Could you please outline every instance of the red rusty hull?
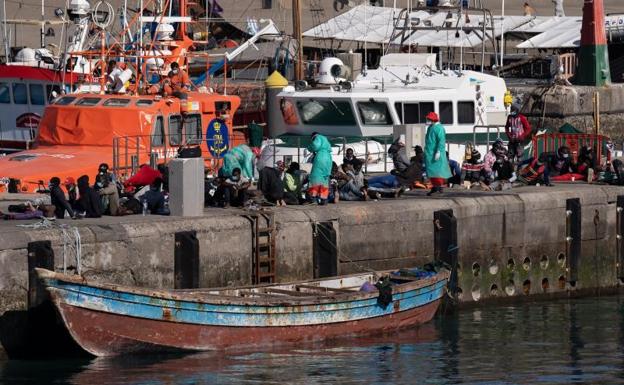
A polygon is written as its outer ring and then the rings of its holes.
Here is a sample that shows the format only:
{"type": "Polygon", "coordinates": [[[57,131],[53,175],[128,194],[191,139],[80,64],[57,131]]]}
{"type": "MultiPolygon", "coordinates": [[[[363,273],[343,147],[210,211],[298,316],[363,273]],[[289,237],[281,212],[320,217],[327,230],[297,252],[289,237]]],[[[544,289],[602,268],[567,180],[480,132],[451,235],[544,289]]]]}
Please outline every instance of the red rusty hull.
{"type": "Polygon", "coordinates": [[[211,326],[135,318],[81,308],[57,302],[56,305],[71,335],[80,346],[90,353],[99,356],[108,356],[127,353],[181,350],[220,350],[260,348],[290,343],[320,341],[361,335],[382,333],[425,323],[432,319],[440,303],[439,299],[422,306],[409,310],[396,312],[389,315],[361,320],[308,326],[244,327],[233,327],[211,326]]]}

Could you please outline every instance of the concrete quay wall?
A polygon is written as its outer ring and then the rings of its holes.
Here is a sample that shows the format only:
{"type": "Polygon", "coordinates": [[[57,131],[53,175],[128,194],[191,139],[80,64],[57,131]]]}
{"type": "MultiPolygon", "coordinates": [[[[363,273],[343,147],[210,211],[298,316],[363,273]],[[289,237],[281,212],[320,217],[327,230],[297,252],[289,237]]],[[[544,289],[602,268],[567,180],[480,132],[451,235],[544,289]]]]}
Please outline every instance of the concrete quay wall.
{"type": "MultiPolygon", "coordinates": [[[[457,221],[460,301],[466,303],[505,298],[513,299],[536,295],[565,295],[573,291],[615,289],[620,283],[616,276],[616,199],[624,190],[616,187],[581,185],[569,185],[550,188],[528,188],[508,193],[451,192],[441,198],[427,198],[420,192],[407,195],[400,199],[375,202],[344,203],[322,207],[274,208],[276,227],[276,271],[279,282],[311,278],[314,274],[314,244],[318,234],[315,223],[331,223],[336,232],[338,272],[344,274],[360,271],[364,268],[387,269],[418,265],[431,261],[434,254],[434,231],[433,216],[435,211],[452,209],[457,221]],[[582,206],[582,256],[579,267],[579,279],[573,288],[566,281],[566,201],[570,198],[579,198],[582,206]]],[[[82,243],[82,272],[88,277],[121,284],[161,288],[173,288],[174,252],[174,234],[179,231],[195,230],[200,244],[200,286],[246,285],[252,282],[252,240],[251,223],[242,210],[210,210],[197,218],[131,217],[76,221],[58,221],[78,228],[82,243]]],[[[60,227],[37,229],[15,227],[15,222],[3,222],[0,233],[0,311],[25,309],[27,284],[27,243],[36,240],[51,240],[55,252],[57,270],[63,267],[64,233],[60,227]]],[[[75,266],[75,261],[67,260],[68,266],[75,266]]]]}

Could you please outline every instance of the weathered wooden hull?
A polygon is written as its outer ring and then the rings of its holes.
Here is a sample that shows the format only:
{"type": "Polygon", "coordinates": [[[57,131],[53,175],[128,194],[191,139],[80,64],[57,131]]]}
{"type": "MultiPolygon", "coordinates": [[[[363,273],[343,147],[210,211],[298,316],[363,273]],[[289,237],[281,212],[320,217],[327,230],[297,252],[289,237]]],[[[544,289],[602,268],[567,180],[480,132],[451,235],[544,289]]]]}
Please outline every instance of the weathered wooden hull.
{"type": "Polygon", "coordinates": [[[83,349],[97,356],[107,356],[130,353],[171,351],[176,350],[217,350],[261,348],[290,343],[312,342],[392,331],[425,323],[431,320],[437,310],[440,299],[420,307],[382,317],[370,318],[362,320],[320,325],[271,327],[223,327],[180,323],[173,325],[169,322],[127,317],[109,313],[104,313],[62,304],[58,308],[72,336],[83,349]]]}
{"type": "MultiPolygon", "coordinates": [[[[98,356],[107,356],[127,353],[184,350],[192,351],[259,348],[290,343],[309,342],[390,331],[428,322],[434,316],[445,290],[447,274],[441,273],[434,277],[395,286],[392,302],[385,306],[378,304],[378,292],[368,293],[357,291],[315,297],[301,292],[302,297],[239,298],[228,295],[219,296],[206,292],[181,293],[91,284],[74,279],[65,279],[62,275],[50,273],[43,280],[59,313],[71,336],[85,351],[98,356]]],[[[290,286],[276,285],[272,289],[285,291],[290,286]]]]}

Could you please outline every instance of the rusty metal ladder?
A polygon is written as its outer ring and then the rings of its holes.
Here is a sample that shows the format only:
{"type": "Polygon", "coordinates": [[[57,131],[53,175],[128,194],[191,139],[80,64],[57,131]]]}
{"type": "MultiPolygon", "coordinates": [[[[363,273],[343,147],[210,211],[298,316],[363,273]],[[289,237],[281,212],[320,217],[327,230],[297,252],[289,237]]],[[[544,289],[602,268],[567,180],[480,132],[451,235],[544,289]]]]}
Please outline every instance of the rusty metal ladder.
{"type": "Polygon", "coordinates": [[[276,229],[273,211],[262,211],[264,212],[251,213],[248,217],[252,222],[252,284],[274,283],[276,279],[276,271],[275,267],[276,263],[275,252],[275,236],[276,229]]]}

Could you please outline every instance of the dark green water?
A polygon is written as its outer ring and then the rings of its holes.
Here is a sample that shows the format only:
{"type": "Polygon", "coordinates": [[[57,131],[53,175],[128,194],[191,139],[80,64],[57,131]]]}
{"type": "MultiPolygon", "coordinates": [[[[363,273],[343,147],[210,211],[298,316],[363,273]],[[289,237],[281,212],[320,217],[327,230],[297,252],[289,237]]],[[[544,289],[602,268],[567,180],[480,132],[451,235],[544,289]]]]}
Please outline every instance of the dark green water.
{"type": "Polygon", "coordinates": [[[217,384],[455,384],[624,384],[624,297],[602,297],[577,300],[535,303],[509,306],[492,306],[477,310],[464,310],[453,316],[438,317],[434,322],[418,329],[380,337],[357,339],[316,346],[299,346],[268,352],[226,354],[205,353],[187,356],[127,357],[112,359],[57,360],[43,361],[0,361],[0,384],[144,384],[148,385],[217,384]]]}

